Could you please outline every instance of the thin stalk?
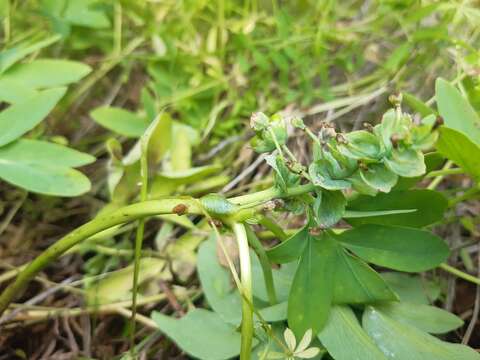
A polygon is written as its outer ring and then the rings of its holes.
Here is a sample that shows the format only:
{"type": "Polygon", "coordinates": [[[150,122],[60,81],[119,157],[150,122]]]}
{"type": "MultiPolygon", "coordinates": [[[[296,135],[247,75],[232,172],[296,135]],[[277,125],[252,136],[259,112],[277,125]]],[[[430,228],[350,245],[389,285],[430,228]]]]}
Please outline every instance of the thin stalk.
{"type": "Polygon", "coordinates": [[[451,168],[447,169],[444,169],[440,170],[432,171],[425,175],[427,178],[440,176],[449,175],[462,174],[466,172],[461,168],[457,168],[449,169],[451,168]]]}
{"type": "Polygon", "coordinates": [[[249,360],[251,356],[251,352],[253,335],[253,310],[250,304],[253,304],[252,287],[252,280],[250,256],[247,236],[245,226],[240,223],[234,223],[233,228],[236,238],[239,250],[240,268],[240,275],[243,293],[242,302],[242,312],[241,335],[241,345],[240,360],[249,360]]]}
{"type": "Polygon", "coordinates": [[[254,250],[258,257],[262,268],[265,285],[270,305],[274,305],[278,303],[273,277],[271,264],[268,258],[265,250],[263,246],[257,237],[254,231],[248,226],[246,226],[247,237],[250,245],[254,250]]]}
{"type": "Polygon", "coordinates": [[[449,201],[449,207],[453,207],[459,203],[463,201],[468,200],[472,198],[477,195],[480,191],[480,185],[477,185],[473,187],[464,192],[463,194],[454,198],[449,201]]]}
{"type": "MultiPolygon", "coordinates": [[[[137,305],[138,283],[140,268],[140,262],[144,235],[145,219],[141,217],[137,228],[135,241],[134,264],[132,295],[132,311],[131,326],[130,341],[132,357],[135,357],[135,333],[136,327],[137,305]]],[[[160,118],[157,118],[148,128],[142,136],[140,141],[141,145],[140,170],[141,180],[141,185],[140,198],[142,202],[147,201],[148,191],[148,177],[149,173],[148,164],[148,147],[152,131],[156,128],[156,125],[160,118]]]]}
{"type": "Polygon", "coordinates": [[[269,217],[264,215],[260,217],[259,222],[259,223],[267,229],[271,231],[280,241],[285,241],[288,237],[288,236],[283,230],[274,220],[269,217]]]}
{"type": "MultiPolygon", "coordinates": [[[[436,188],[444,178],[444,175],[440,175],[440,176],[435,177],[432,181],[428,186],[427,189],[432,190],[436,189],[436,188]]],[[[442,169],[441,171],[445,171],[449,169],[453,166],[453,162],[449,160],[442,169]]]]}
{"type": "Polygon", "coordinates": [[[284,192],[277,188],[273,187],[269,189],[250,194],[235,197],[228,200],[235,204],[239,205],[243,205],[251,203],[255,203],[267,201],[276,198],[285,198],[293,196],[299,195],[313,191],[315,188],[313,184],[307,184],[303,185],[299,185],[291,188],[284,192]]]}
{"type": "Polygon", "coordinates": [[[439,265],[440,268],[458,277],[475,284],[480,285],[480,278],[474,276],[457,269],[445,263],[443,263],[439,265]]]}

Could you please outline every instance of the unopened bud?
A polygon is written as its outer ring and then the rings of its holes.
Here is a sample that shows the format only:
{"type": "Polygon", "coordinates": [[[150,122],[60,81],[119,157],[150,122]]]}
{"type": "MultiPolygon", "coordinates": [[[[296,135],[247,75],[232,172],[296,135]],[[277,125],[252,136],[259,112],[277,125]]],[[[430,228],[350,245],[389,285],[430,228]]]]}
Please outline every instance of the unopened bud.
{"type": "Polygon", "coordinates": [[[269,124],[269,119],[264,113],[260,112],[256,112],[251,115],[250,122],[250,127],[256,131],[261,131],[267,129],[269,124]]]}

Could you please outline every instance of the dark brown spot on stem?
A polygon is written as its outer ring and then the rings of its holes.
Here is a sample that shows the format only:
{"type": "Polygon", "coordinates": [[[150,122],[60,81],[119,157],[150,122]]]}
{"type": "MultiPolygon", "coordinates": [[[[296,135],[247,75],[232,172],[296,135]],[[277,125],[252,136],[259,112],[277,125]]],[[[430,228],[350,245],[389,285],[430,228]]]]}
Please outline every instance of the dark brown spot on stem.
{"type": "Polygon", "coordinates": [[[184,215],[187,211],[188,207],[184,204],[179,204],[172,208],[172,213],[179,215],[179,216],[184,215]]]}

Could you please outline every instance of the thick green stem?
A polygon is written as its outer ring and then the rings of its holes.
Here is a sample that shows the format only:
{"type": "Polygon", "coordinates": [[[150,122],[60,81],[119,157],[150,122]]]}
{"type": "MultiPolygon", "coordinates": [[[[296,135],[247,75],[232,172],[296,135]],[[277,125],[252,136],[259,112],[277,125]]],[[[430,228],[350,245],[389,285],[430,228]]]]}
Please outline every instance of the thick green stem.
{"type": "MultiPolygon", "coordinates": [[[[174,213],[179,214],[189,214],[204,215],[205,211],[199,201],[190,197],[170,197],[162,199],[142,202],[124,207],[110,213],[101,215],[73,231],[52,245],[25,267],[19,274],[13,283],[8,286],[0,296],[0,315],[3,313],[13,299],[21,293],[28,283],[31,280],[43,269],[52,262],[75,245],[92,236],[102,231],[112,227],[154,215],[170,214],[174,213]]],[[[276,198],[284,198],[310,192],[315,188],[312,184],[295,186],[284,193],[278,189],[273,188],[251,194],[236,197],[229,199],[232,203],[239,205],[247,205],[251,203],[259,203],[276,198]]]]}
{"type": "Polygon", "coordinates": [[[259,224],[260,224],[270,231],[276,236],[277,236],[280,241],[285,241],[288,237],[288,236],[283,230],[275,221],[270,218],[266,216],[262,216],[259,220],[259,224]]]}
{"type": "Polygon", "coordinates": [[[183,198],[167,198],[160,200],[148,201],[127,206],[111,213],[100,216],[73,231],[52,245],[30,263],[25,269],[20,272],[15,281],[8,286],[0,296],[0,314],[2,314],[14,297],[20,294],[26,286],[36,275],[39,272],[65,252],[75,245],[99,232],[115,226],[149,216],[153,215],[173,213],[175,208],[179,205],[185,205],[189,213],[196,214],[202,214],[203,212],[197,200],[189,198],[183,198]]]}
{"type": "Polygon", "coordinates": [[[246,231],[244,225],[240,223],[234,223],[233,228],[236,238],[239,250],[240,268],[240,275],[243,294],[242,299],[242,313],[241,336],[241,345],[240,360],[249,360],[251,356],[251,352],[253,336],[253,309],[251,305],[253,302],[252,291],[251,266],[249,249],[246,231]]]}
{"type": "Polygon", "coordinates": [[[275,305],[278,301],[276,293],[275,288],[273,277],[271,264],[269,260],[265,250],[262,244],[252,229],[248,226],[246,226],[247,236],[249,244],[253,248],[259,259],[263,274],[266,290],[270,305],[275,305]]]}

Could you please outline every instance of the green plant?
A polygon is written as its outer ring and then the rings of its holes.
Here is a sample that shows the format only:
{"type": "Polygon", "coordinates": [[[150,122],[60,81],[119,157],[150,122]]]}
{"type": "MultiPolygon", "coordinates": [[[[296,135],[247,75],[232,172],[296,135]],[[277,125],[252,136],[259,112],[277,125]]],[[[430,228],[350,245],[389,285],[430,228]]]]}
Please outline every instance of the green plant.
{"type": "MultiPolygon", "coordinates": [[[[395,108],[386,112],[379,124],[345,134],[340,133],[330,124],[324,123],[317,135],[298,118],[286,119],[279,115],[268,117],[262,113],[252,115],[251,126],[257,135],[251,142],[256,151],[267,154],[266,160],[274,172],[274,186],[269,189],[227,199],[218,193],[201,197],[169,196],[148,201],[149,166],[166,154],[165,147],[151,146],[170,133],[171,119],[163,114],[150,124],[138,144],[140,151],[136,155],[142,188],[140,202],[127,206],[127,197],[110,210],[106,209],[94,219],[58,241],[26,267],[0,297],[0,311],[4,311],[11,301],[41,269],[76,245],[100,232],[131,221],[140,220],[136,238],[133,295],[137,293],[144,217],[164,214],[205,216],[211,226],[212,236],[199,248],[198,271],[205,296],[212,310],[195,309],[179,320],[155,312],[152,317],[158,327],[188,353],[201,359],[226,359],[240,354],[240,358],[311,358],[327,352],[335,359],[407,358],[430,359],[479,359],[478,354],[464,345],[450,344],[430,335],[448,332],[462,325],[463,321],[450,313],[425,304],[437,297],[439,293],[405,292],[395,284],[403,276],[398,273],[378,273],[369,264],[402,272],[421,272],[440,266],[448,270],[444,262],[450,253],[445,241],[424,228],[441,220],[449,202],[438,191],[409,189],[427,172],[435,169],[435,157],[422,152],[432,149],[440,132],[439,150],[461,166],[465,160],[441,144],[456,141],[448,138],[450,132],[463,133],[441,125],[435,115],[426,115],[418,125],[401,108],[401,96],[391,97],[395,108]],[[299,161],[288,147],[288,122],[312,140],[312,158],[308,166],[299,161]],[[291,236],[284,236],[280,227],[266,214],[286,213],[305,215],[305,225],[291,236]],[[279,236],[280,243],[267,249],[257,236],[255,224],[261,224],[279,236]],[[226,233],[234,233],[238,249],[239,269],[224,242],[226,233]],[[334,227],[342,218],[352,226],[349,230],[334,227]],[[222,266],[215,254],[218,244],[227,266],[222,266]],[[306,350],[312,332],[315,336],[311,351],[306,350]],[[293,343],[295,337],[304,339],[298,349],[293,343]],[[286,346],[280,339],[285,332],[286,346]]],[[[437,101],[447,126],[455,127],[455,119],[462,110],[476,123],[469,106],[450,84],[438,80],[437,101]]],[[[110,143],[110,153],[116,157],[115,143],[110,143]]]]}
{"type": "MultiPolygon", "coordinates": [[[[92,156],[69,148],[62,144],[40,140],[41,131],[37,126],[52,110],[68,90],[65,86],[81,79],[91,71],[90,67],[81,63],[67,60],[49,59],[34,59],[30,61],[20,62],[33,53],[59,40],[58,35],[40,40],[24,41],[0,53],[0,100],[10,105],[0,113],[0,126],[2,130],[0,137],[0,178],[12,184],[33,192],[50,195],[65,196],[76,196],[88,191],[91,185],[87,177],[74,168],[91,163],[96,159],[92,156]],[[37,129],[36,134],[27,139],[21,136],[35,128],[37,129]]],[[[65,138],[56,141],[66,143],[65,138]]]]}

